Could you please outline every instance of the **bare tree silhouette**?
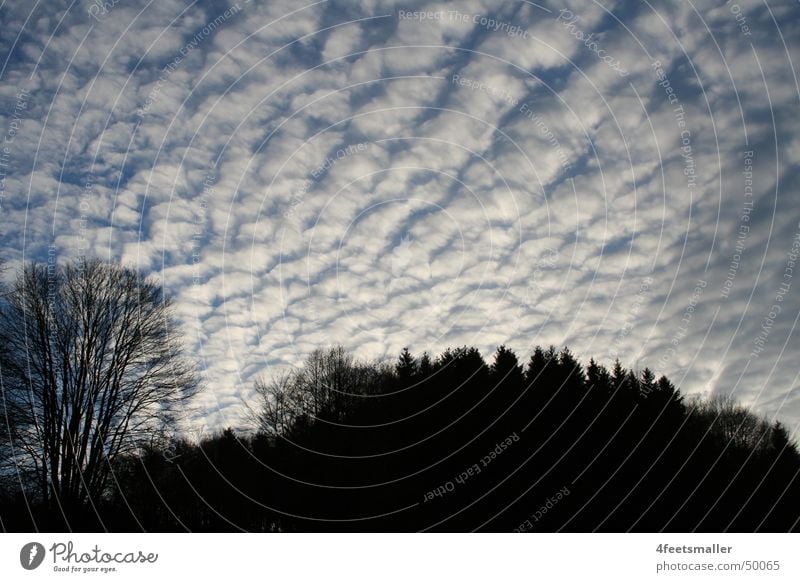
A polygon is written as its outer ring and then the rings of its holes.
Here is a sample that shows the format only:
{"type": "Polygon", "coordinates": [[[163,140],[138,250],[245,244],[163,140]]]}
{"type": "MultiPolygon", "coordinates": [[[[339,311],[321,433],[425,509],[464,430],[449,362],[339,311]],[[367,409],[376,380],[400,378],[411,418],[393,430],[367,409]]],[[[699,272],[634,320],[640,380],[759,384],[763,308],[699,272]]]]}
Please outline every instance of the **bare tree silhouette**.
{"type": "Polygon", "coordinates": [[[143,443],[151,439],[153,432],[173,425],[199,387],[197,376],[174,338],[172,307],[157,282],[140,277],[136,271],[95,260],[83,260],[67,266],[32,264],[24,267],[6,296],[0,317],[0,342],[4,347],[2,354],[3,399],[10,426],[15,465],[34,482],[45,505],[67,511],[100,498],[106,490],[111,464],[120,455],[133,452],[143,443]]]}

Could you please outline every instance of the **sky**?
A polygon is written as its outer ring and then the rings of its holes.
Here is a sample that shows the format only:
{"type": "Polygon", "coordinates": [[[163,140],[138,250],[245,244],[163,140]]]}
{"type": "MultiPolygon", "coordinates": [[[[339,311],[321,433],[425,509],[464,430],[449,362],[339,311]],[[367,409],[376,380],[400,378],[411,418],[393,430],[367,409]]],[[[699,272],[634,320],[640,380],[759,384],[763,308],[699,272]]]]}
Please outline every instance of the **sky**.
{"type": "Polygon", "coordinates": [[[795,431],[800,428],[800,343],[796,329],[800,312],[799,109],[800,3],[788,0],[563,1],[349,2],[138,0],[5,0],[0,5],[0,254],[13,269],[23,262],[96,256],[139,269],[159,279],[174,302],[182,343],[198,364],[206,389],[196,403],[195,430],[237,425],[255,379],[298,365],[314,349],[340,343],[364,360],[394,359],[403,347],[435,354],[449,346],[475,345],[487,359],[504,343],[526,360],[535,344],[568,346],[577,357],[667,374],[687,395],[729,395],[795,431]]]}

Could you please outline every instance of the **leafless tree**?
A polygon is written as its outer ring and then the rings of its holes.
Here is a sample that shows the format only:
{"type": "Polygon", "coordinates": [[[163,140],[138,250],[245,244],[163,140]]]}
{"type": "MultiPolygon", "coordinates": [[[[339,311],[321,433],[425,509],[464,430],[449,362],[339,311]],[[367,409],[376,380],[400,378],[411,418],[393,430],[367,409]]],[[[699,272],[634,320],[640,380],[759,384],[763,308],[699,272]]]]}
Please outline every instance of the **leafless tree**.
{"type": "MultiPolygon", "coordinates": [[[[7,347],[4,343],[0,342],[0,492],[5,491],[11,491],[14,487],[15,475],[13,457],[13,449],[11,441],[11,426],[12,419],[5,404],[2,367],[5,359],[4,356],[8,351],[7,347]]],[[[5,281],[0,278],[0,298],[5,297],[6,290],[5,281]]],[[[0,277],[4,272],[6,267],[4,259],[0,256],[0,277]]]]}
{"type": "Polygon", "coordinates": [[[302,367],[292,371],[279,374],[270,379],[258,378],[254,383],[255,397],[253,403],[245,402],[245,419],[256,431],[269,436],[284,436],[301,416],[313,420],[341,420],[354,403],[354,399],[364,396],[370,385],[376,385],[387,377],[392,377],[391,366],[378,363],[361,363],[354,360],[353,356],[339,345],[326,349],[315,349],[305,360],[302,367]]]}
{"type": "Polygon", "coordinates": [[[15,465],[20,472],[31,477],[45,503],[78,506],[105,493],[111,464],[120,455],[132,453],[155,432],[174,425],[199,387],[196,374],[176,340],[171,303],[164,295],[161,286],[151,279],[141,277],[136,271],[96,260],[82,260],[64,267],[53,263],[27,265],[9,287],[0,316],[0,367],[4,410],[9,418],[15,465]]]}
{"type": "Polygon", "coordinates": [[[254,404],[245,403],[246,409],[245,417],[260,433],[274,437],[284,434],[292,425],[297,416],[299,409],[299,388],[296,374],[288,372],[282,372],[269,380],[263,377],[256,380],[254,385],[255,395],[254,404]]]}
{"type": "Polygon", "coordinates": [[[771,443],[772,427],[766,420],[757,416],[745,406],[736,402],[732,396],[715,395],[707,399],[696,398],[689,401],[689,407],[696,418],[703,418],[709,423],[712,433],[716,435],[725,443],[729,443],[733,446],[752,449],[765,448],[771,443]]]}
{"type": "Polygon", "coordinates": [[[308,356],[298,376],[299,391],[302,396],[303,410],[315,418],[337,419],[348,406],[350,400],[359,390],[359,367],[354,361],[354,357],[342,347],[337,345],[325,350],[317,349],[308,356]]]}

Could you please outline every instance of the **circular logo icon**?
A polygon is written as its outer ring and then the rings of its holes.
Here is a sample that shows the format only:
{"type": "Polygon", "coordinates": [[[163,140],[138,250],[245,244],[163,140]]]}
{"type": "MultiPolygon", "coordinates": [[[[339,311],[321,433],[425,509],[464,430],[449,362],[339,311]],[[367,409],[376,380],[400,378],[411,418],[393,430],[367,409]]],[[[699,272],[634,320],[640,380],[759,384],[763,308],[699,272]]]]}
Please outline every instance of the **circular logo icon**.
{"type": "Polygon", "coordinates": [[[27,570],[33,570],[40,566],[45,557],[45,549],[42,544],[35,542],[30,542],[23,546],[20,552],[20,562],[23,568],[27,570]]]}

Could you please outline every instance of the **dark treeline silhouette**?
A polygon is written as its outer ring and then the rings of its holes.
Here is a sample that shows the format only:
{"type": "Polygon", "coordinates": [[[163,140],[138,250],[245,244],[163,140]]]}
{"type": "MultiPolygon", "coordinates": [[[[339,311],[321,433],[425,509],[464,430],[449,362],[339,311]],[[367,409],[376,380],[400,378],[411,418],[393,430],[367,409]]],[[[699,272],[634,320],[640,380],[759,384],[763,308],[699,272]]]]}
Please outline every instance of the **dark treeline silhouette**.
{"type": "Polygon", "coordinates": [[[403,351],[395,365],[359,362],[339,346],[314,352],[299,370],[255,383],[255,396],[248,402],[250,431],[227,430],[198,442],[158,438],[110,462],[112,479],[105,491],[68,524],[14,485],[6,489],[0,511],[5,529],[29,530],[35,527],[123,531],[687,531],[787,531],[796,529],[800,508],[800,455],[781,424],[766,422],[729,399],[686,400],[666,377],[656,378],[648,368],[636,373],[616,362],[611,371],[591,360],[584,366],[567,350],[536,348],[527,362],[520,362],[513,351],[501,345],[489,365],[476,348],[447,349],[436,358],[403,351]]]}

